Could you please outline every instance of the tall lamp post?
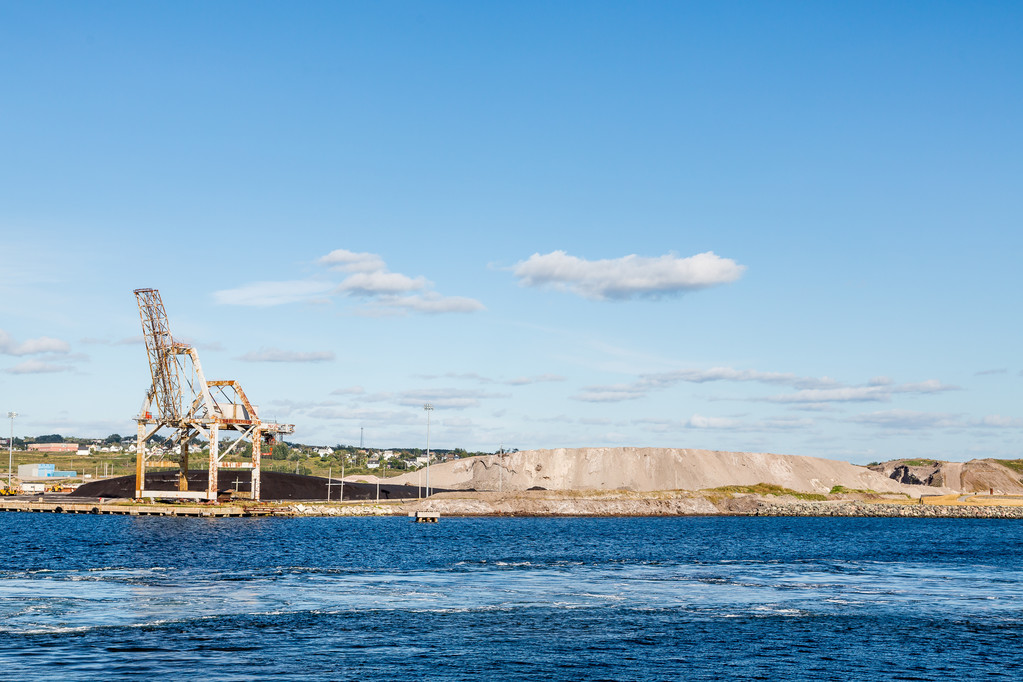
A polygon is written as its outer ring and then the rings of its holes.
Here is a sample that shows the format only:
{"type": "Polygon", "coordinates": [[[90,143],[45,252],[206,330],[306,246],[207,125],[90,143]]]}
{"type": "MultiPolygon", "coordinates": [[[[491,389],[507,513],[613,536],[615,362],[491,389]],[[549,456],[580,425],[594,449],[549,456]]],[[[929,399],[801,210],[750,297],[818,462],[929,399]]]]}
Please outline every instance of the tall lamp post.
{"type": "Polygon", "coordinates": [[[427,414],[427,460],[426,491],[427,498],[430,494],[430,474],[429,476],[430,468],[430,414],[434,408],[431,403],[424,404],[424,409],[427,414]]]}
{"type": "Polygon", "coordinates": [[[11,489],[12,479],[13,445],[14,418],[18,416],[16,412],[10,411],[7,414],[11,421],[9,448],[9,469],[7,486],[9,491],[11,489]]]}

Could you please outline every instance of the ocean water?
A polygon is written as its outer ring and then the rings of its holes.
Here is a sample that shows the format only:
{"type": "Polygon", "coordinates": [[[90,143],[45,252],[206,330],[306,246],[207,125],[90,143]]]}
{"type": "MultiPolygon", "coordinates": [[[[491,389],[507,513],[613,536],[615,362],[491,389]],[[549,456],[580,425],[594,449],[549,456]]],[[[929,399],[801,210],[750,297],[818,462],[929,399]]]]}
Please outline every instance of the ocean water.
{"type": "Polygon", "coordinates": [[[1007,520],[790,518],[444,518],[437,524],[413,524],[406,518],[206,519],[0,513],[4,552],[0,566],[0,680],[104,680],[153,676],[212,680],[525,679],[581,680],[923,680],[1023,678],[1023,522],[1007,520]]]}

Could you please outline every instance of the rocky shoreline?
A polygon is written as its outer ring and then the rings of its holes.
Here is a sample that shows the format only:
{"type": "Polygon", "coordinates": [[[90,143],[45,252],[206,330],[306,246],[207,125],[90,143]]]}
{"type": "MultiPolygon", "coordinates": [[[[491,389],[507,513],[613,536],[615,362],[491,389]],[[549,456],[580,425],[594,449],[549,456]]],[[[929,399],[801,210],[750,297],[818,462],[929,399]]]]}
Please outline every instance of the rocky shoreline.
{"type": "Polygon", "coordinates": [[[807,502],[787,505],[769,505],[751,514],[758,516],[845,517],[892,517],[925,518],[1023,518],[1023,507],[983,505],[880,504],[882,503],[852,503],[838,504],[826,502],[807,502]]]}
{"type": "Polygon", "coordinates": [[[1023,518],[1023,506],[960,503],[944,504],[922,503],[917,500],[853,499],[835,499],[823,501],[811,501],[785,496],[766,496],[745,494],[725,495],[702,492],[673,491],[659,494],[600,491],[562,495],[537,493],[533,495],[483,493],[470,496],[453,494],[438,495],[427,500],[411,501],[396,505],[402,514],[417,511],[437,512],[447,516],[723,516],[858,517],[967,518],[1023,518]]]}
{"type": "Polygon", "coordinates": [[[764,503],[746,511],[716,509],[713,505],[675,504],[612,505],[584,504],[563,502],[558,504],[519,506],[497,506],[470,504],[372,505],[332,505],[298,504],[278,511],[275,515],[316,516],[404,516],[417,511],[432,511],[448,517],[634,517],[721,516],[778,517],[939,518],[1023,519],[1023,508],[973,505],[958,505],[814,503],[785,504],[777,505],[764,503]]]}
{"type": "Polygon", "coordinates": [[[724,516],[912,518],[978,518],[1023,519],[1023,498],[972,501],[953,496],[932,500],[850,499],[808,500],[785,496],[678,491],[643,493],[624,491],[545,491],[508,493],[444,493],[418,500],[345,503],[316,501],[221,505],[136,504],[127,501],[95,502],[9,500],[0,504],[1,511],[220,517],[225,516],[332,516],[407,516],[419,512],[431,512],[446,517],[631,517],[724,516]]]}

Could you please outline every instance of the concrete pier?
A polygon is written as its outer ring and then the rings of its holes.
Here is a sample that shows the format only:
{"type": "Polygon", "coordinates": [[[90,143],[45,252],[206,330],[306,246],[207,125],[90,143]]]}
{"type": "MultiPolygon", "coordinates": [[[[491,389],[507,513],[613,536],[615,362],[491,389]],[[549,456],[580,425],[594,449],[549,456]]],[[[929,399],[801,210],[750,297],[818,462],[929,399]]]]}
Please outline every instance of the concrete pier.
{"type": "Polygon", "coordinates": [[[436,523],[439,521],[440,513],[436,512],[417,511],[409,514],[415,523],[436,523]]]}
{"type": "MultiPolygon", "coordinates": [[[[5,499],[0,502],[0,511],[21,512],[126,515],[135,516],[175,516],[220,518],[225,517],[240,517],[273,516],[278,510],[269,506],[215,505],[178,505],[156,504],[127,504],[122,501],[112,502],[100,502],[42,501],[16,500],[5,499]]],[[[291,514],[287,508],[279,510],[282,514],[291,514]]]]}

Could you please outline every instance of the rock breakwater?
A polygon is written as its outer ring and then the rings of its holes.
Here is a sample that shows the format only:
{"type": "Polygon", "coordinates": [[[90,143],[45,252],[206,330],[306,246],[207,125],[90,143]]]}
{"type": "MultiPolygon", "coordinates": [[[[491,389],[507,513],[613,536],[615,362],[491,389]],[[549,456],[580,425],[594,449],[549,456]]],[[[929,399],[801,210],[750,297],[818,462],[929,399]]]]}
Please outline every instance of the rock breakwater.
{"type": "Polygon", "coordinates": [[[751,513],[757,516],[872,517],[943,518],[995,518],[1018,519],[1023,518],[1023,507],[968,505],[891,504],[871,503],[801,502],[781,505],[766,504],[751,513]]]}

